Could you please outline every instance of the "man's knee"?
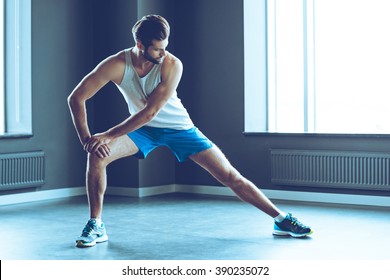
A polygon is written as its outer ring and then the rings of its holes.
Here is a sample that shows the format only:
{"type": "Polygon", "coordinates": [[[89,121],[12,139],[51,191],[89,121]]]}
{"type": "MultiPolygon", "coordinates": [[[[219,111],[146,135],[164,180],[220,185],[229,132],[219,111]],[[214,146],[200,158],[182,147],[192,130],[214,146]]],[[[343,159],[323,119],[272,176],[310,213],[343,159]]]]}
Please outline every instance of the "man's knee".
{"type": "Polygon", "coordinates": [[[109,163],[108,158],[103,158],[99,157],[96,153],[88,153],[88,167],[91,168],[105,168],[108,164],[109,163]]]}
{"type": "Polygon", "coordinates": [[[233,189],[239,188],[242,187],[243,184],[245,179],[238,171],[234,169],[231,169],[227,171],[222,180],[223,181],[222,183],[227,186],[233,189]]]}

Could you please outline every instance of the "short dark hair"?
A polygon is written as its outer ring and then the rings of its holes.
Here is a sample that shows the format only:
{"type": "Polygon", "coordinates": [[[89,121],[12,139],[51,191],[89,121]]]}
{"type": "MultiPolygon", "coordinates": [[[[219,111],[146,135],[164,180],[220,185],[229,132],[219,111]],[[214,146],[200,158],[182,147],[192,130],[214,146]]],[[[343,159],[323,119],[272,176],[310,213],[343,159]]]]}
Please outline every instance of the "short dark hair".
{"type": "Polygon", "coordinates": [[[147,49],[152,43],[152,40],[160,40],[158,41],[164,40],[169,37],[170,32],[170,28],[169,24],[166,19],[161,16],[157,15],[146,15],[136,22],[132,29],[133,36],[135,41],[139,40],[147,49]]]}

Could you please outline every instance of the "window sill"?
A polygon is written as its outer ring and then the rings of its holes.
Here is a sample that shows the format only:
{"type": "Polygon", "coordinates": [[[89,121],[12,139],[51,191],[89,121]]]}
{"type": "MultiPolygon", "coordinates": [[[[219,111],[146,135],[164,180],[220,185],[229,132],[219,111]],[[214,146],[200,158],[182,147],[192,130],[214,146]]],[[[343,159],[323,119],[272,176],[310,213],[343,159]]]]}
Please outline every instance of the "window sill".
{"type": "Polygon", "coordinates": [[[29,138],[33,137],[33,134],[31,133],[2,133],[4,134],[0,134],[0,139],[7,139],[24,138],[29,138]]]}
{"type": "Polygon", "coordinates": [[[242,132],[243,135],[248,136],[270,136],[275,137],[273,136],[280,137],[337,137],[358,138],[390,138],[390,134],[360,134],[346,133],[342,134],[338,133],[296,133],[288,132],[284,133],[278,132],[242,132]]]}

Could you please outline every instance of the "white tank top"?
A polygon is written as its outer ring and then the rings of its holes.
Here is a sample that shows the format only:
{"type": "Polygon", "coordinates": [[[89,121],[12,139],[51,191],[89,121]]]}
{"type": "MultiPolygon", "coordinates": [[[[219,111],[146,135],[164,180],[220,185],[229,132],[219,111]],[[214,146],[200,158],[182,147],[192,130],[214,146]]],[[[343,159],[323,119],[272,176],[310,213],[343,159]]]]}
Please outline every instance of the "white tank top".
{"type": "MultiPolygon", "coordinates": [[[[125,50],[126,64],[124,75],[121,83],[117,86],[127,102],[130,114],[134,114],[144,108],[148,97],[159,84],[161,81],[161,72],[162,64],[155,64],[149,73],[144,77],[140,78],[132,63],[131,52],[131,48],[125,50]]],[[[194,125],[181,101],[177,96],[176,90],[175,92],[168,100],[158,113],[150,122],[146,124],[148,126],[162,128],[167,128],[181,130],[186,130],[192,128],[194,125]]]]}

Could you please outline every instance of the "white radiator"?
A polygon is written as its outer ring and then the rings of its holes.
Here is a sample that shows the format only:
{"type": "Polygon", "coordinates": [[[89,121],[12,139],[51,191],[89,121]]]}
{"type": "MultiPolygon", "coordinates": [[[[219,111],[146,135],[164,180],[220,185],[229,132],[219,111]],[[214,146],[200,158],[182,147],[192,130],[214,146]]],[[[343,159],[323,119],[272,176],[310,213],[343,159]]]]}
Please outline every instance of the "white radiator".
{"type": "Polygon", "coordinates": [[[390,190],[390,153],[342,151],[299,150],[271,149],[271,165],[272,169],[271,182],[274,184],[284,185],[334,187],[356,188],[374,190],[390,190]]]}
{"type": "Polygon", "coordinates": [[[0,154],[0,190],[5,190],[17,188],[32,187],[40,186],[44,184],[44,179],[45,171],[44,173],[45,166],[44,161],[45,159],[43,151],[35,151],[33,152],[14,153],[4,154],[0,154]]]}

